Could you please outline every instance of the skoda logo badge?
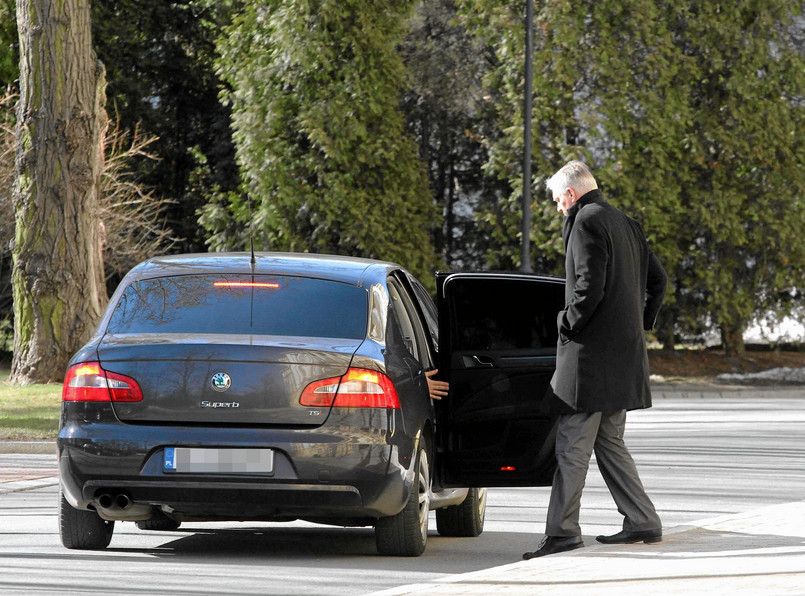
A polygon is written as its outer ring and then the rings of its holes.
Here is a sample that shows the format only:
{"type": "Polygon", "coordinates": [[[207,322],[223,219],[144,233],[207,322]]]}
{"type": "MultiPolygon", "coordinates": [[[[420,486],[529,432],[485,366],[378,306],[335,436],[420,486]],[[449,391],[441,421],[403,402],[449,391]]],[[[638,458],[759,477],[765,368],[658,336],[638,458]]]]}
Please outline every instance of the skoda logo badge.
{"type": "Polygon", "coordinates": [[[231,377],[227,374],[223,372],[218,372],[213,375],[211,379],[211,385],[214,390],[219,392],[223,392],[227,391],[230,387],[232,382],[231,377]]]}

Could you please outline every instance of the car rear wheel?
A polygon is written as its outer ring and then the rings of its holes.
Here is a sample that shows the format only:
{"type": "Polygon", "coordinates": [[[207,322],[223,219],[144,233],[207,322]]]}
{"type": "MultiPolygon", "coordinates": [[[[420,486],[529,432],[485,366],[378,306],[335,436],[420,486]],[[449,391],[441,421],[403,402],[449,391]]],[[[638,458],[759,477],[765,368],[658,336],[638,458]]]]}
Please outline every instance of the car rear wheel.
{"type": "Polygon", "coordinates": [[[419,556],[424,552],[427,542],[430,484],[430,473],[427,453],[424,447],[420,447],[417,459],[415,482],[405,508],[397,515],[378,519],[375,528],[375,535],[378,552],[382,555],[401,556],[419,556]]]}
{"type": "Polygon", "coordinates": [[[487,489],[483,488],[470,488],[465,499],[461,504],[436,510],[437,531],[441,536],[452,537],[477,537],[483,532],[485,516],[487,489]]]}
{"type": "Polygon", "coordinates": [[[152,517],[146,520],[135,522],[139,530],[161,531],[170,531],[178,529],[182,523],[169,517],[160,511],[155,511],[152,516],[152,517]]]}
{"type": "Polygon", "coordinates": [[[76,509],[72,507],[60,491],[60,502],[59,527],[62,544],[69,549],[96,550],[104,549],[110,544],[114,527],[114,521],[108,521],[103,519],[94,511],[76,509]]]}

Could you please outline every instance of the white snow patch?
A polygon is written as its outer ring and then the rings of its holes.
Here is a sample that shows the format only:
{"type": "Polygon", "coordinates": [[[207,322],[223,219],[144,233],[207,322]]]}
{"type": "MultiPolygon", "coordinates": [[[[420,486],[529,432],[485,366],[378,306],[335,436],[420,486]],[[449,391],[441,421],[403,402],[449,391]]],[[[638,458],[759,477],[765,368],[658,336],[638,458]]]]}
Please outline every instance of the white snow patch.
{"type": "Polygon", "coordinates": [[[755,373],[737,374],[720,374],[715,379],[719,381],[733,383],[755,383],[759,382],[765,384],[779,383],[792,384],[805,384],[805,367],[801,368],[796,368],[782,367],[755,373]]]}

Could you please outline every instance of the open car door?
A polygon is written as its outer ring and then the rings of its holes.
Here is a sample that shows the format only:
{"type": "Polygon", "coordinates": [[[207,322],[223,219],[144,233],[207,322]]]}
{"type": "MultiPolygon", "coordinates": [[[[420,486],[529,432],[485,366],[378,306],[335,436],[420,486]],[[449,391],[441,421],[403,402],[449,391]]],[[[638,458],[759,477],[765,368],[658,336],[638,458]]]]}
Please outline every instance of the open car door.
{"type": "Polygon", "coordinates": [[[443,486],[550,486],[556,465],[554,447],[557,412],[549,385],[556,364],[557,314],[564,306],[564,280],[520,273],[439,273],[437,277],[437,304],[439,315],[439,376],[450,382],[449,396],[437,403],[437,447],[440,453],[440,479],[443,486]]]}

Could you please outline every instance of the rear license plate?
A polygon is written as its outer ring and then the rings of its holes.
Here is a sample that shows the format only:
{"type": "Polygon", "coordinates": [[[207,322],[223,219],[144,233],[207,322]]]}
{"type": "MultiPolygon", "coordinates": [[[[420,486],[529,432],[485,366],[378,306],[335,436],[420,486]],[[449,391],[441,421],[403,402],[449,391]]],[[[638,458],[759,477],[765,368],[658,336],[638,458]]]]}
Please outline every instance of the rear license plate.
{"type": "Polygon", "coordinates": [[[172,448],[165,448],[163,469],[167,472],[184,473],[225,474],[272,474],[274,463],[274,451],[269,449],[185,448],[172,448]]]}

